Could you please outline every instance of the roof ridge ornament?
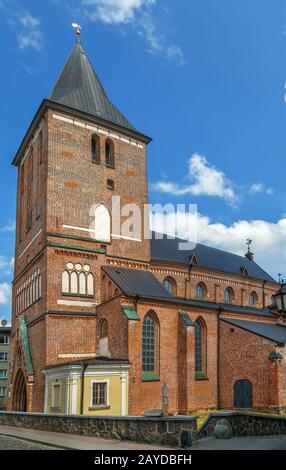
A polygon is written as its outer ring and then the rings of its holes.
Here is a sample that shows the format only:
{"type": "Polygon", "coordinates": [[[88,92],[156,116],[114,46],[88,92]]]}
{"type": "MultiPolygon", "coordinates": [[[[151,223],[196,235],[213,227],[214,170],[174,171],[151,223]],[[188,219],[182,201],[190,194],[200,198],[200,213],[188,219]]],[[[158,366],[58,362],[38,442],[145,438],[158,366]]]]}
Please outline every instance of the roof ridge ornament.
{"type": "Polygon", "coordinates": [[[76,23],[72,23],[72,27],[75,29],[76,29],[77,42],[79,43],[80,41],[81,31],[81,27],[80,25],[76,23]]]}

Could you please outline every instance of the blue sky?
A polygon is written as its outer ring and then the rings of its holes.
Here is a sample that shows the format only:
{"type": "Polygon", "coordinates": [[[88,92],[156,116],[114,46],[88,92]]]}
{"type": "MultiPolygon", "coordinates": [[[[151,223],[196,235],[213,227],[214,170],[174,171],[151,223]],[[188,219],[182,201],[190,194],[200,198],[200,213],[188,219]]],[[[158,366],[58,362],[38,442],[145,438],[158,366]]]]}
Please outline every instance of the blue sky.
{"type": "Polygon", "coordinates": [[[286,0],[146,0],[47,0],[43,2],[32,0],[0,0],[1,38],[0,88],[1,108],[1,154],[0,191],[1,199],[0,238],[0,317],[8,315],[14,239],[16,171],[10,163],[32,118],[43,98],[48,96],[73,46],[75,36],[70,24],[77,20],[82,26],[82,42],[111,99],[138,129],[154,138],[148,150],[148,170],[150,185],[150,202],[198,204],[198,239],[203,242],[241,254],[245,252],[245,238],[252,237],[256,260],[273,275],[286,272],[286,195],[284,170],[286,127],[285,83],[286,79],[286,0]]]}

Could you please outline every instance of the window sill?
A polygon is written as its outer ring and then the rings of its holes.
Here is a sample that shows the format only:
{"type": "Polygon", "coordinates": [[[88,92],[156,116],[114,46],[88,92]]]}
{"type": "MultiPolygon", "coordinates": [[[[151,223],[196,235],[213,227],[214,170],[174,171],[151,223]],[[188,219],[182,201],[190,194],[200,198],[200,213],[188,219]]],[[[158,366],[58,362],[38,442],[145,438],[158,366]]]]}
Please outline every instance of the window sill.
{"type": "Polygon", "coordinates": [[[110,165],[106,164],[106,168],[111,169],[115,169],[115,166],[114,165],[110,165]]]}
{"type": "Polygon", "coordinates": [[[88,295],[78,294],[62,293],[62,296],[68,297],[79,298],[93,299],[95,297],[92,295],[88,295]]]}
{"type": "Polygon", "coordinates": [[[201,372],[196,372],[195,379],[197,381],[205,381],[210,379],[203,373],[201,372]]]}
{"type": "Polygon", "coordinates": [[[60,411],[63,409],[60,407],[51,407],[49,408],[53,411],[60,411]]]}
{"type": "Polygon", "coordinates": [[[105,410],[108,410],[112,407],[105,405],[101,405],[103,406],[93,406],[89,407],[89,411],[105,410]]]}
{"type": "Polygon", "coordinates": [[[145,382],[149,382],[160,381],[160,375],[154,372],[143,372],[142,375],[142,381],[145,382]]]}

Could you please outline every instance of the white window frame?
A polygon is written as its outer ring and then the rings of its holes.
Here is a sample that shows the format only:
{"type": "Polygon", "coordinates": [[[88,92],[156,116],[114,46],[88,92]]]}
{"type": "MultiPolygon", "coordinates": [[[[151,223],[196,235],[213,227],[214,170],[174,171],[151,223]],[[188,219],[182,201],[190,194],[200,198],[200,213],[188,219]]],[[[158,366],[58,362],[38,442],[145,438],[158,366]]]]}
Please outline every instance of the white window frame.
{"type": "Polygon", "coordinates": [[[62,391],[61,382],[57,382],[55,381],[53,382],[52,383],[52,393],[51,408],[57,408],[57,409],[61,408],[62,398],[62,391]],[[55,404],[55,395],[54,390],[56,386],[59,387],[59,404],[55,404]]]}
{"type": "Polygon", "coordinates": [[[110,381],[109,379],[106,379],[102,380],[95,380],[91,381],[90,388],[90,408],[95,409],[102,409],[110,407],[110,381]],[[93,404],[93,386],[96,384],[106,384],[106,403],[103,405],[97,405],[93,404]]]}
{"type": "Polygon", "coordinates": [[[0,337],[5,339],[3,340],[7,340],[2,343],[0,342],[1,345],[9,345],[9,337],[7,336],[4,336],[0,337]]]}
{"type": "Polygon", "coordinates": [[[6,397],[7,395],[7,387],[1,386],[0,389],[0,397],[6,397]]]}
{"type": "Polygon", "coordinates": [[[4,352],[0,352],[0,362],[8,362],[8,353],[4,352]],[[1,356],[2,354],[5,355],[6,359],[1,359],[1,356]]]}
{"type": "Polygon", "coordinates": [[[8,377],[8,370],[6,369],[0,369],[0,380],[6,380],[8,377]],[[1,372],[5,372],[6,374],[3,375],[5,376],[1,376],[1,372]]]}

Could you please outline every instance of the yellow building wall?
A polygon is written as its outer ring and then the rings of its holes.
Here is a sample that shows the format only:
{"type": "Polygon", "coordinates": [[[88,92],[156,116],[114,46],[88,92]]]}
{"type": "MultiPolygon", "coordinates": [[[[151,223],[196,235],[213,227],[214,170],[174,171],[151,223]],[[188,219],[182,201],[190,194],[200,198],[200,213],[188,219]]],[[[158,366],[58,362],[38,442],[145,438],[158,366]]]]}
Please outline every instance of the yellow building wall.
{"type": "MultiPolygon", "coordinates": [[[[122,387],[120,375],[92,375],[84,377],[84,389],[83,412],[84,415],[97,416],[122,416],[122,387]],[[93,382],[108,382],[109,397],[108,408],[102,408],[92,409],[91,392],[91,387],[93,382]]],[[[74,390],[73,381],[69,379],[69,387],[68,398],[67,396],[67,377],[62,377],[57,379],[51,378],[48,379],[48,389],[47,412],[57,414],[72,414],[72,408],[74,400],[73,395],[74,390]],[[61,393],[60,406],[56,408],[52,406],[52,390],[53,384],[61,384],[61,393]],[[66,402],[67,398],[68,400],[68,407],[66,402]]],[[[76,414],[80,416],[81,412],[82,377],[80,375],[77,379],[76,392],[76,414]]],[[[125,414],[128,415],[128,374],[125,379],[125,414]]]]}

